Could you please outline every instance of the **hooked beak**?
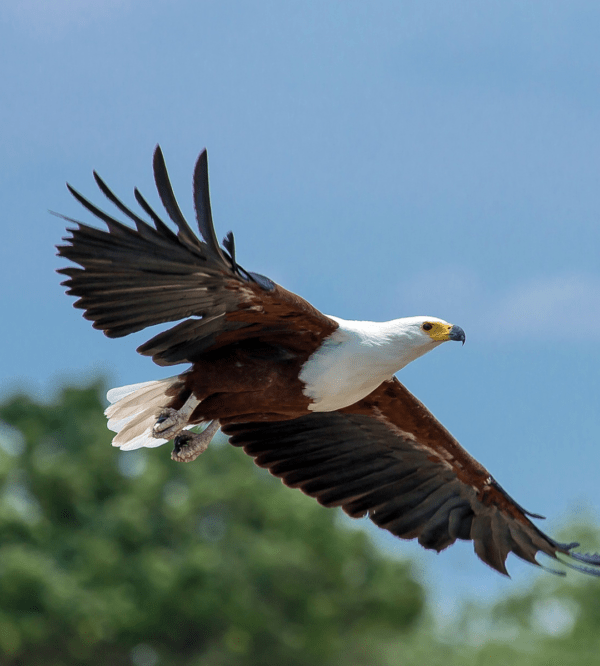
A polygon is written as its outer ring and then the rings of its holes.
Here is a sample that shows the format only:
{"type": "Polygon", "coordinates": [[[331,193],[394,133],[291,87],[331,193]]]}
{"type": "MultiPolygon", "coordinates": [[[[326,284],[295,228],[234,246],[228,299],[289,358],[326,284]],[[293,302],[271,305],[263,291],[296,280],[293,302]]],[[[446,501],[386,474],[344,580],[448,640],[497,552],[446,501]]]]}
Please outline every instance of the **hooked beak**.
{"type": "Polygon", "coordinates": [[[448,339],[454,341],[460,341],[464,345],[466,337],[464,332],[462,328],[458,326],[453,325],[448,334],[448,339]]]}

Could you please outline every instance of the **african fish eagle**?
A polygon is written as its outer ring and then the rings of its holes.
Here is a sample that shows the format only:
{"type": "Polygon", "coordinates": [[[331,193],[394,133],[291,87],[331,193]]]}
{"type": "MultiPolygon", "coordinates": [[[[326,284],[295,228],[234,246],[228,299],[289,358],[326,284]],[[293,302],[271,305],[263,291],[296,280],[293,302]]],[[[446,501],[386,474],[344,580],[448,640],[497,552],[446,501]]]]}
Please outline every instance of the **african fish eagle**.
{"type": "Polygon", "coordinates": [[[305,300],[259,274],[246,270],[238,263],[231,231],[219,246],[212,221],[206,150],[201,153],[194,170],[193,195],[201,241],[193,232],[181,213],[172,189],[161,150],[157,146],[153,162],[155,181],[162,203],[177,232],[164,223],[136,188],[135,197],[149,222],[122,203],[95,172],[95,181],[104,195],[136,228],[120,223],[68,186],[75,199],[107,226],[107,232],[65,217],[76,225],[57,253],[78,265],[59,270],[69,278],[63,283],[94,326],[115,339],[164,322],[178,322],[137,349],[160,366],[191,364],[185,372],[174,377],[113,389],[108,394],[108,427],[117,433],[112,442],[123,450],[157,446],[174,439],[173,460],[190,462],[203,452],[219,427],[228,439],[289,486],[300,489],[326,507],[340,507],[352,518],[368,516],[375,524],[404,539],[416,538],[424,548],[441,551],[459,539],[473,541],[476,554],[495,570],[507,575],[505,561],[510,552],[537,566],[536,554],[540,552],[587,573],[600,575],[600,555],[573,553],[576,543],[561,544],[540,531],[529,519],[542,517],[526,512],[394,376],[401,368],[446,341],[465,341],[463,330],[435,317],[408,317],[386,322],[348,321],[321,313],[305,300]],[[190,427],[208,423],[202,433],[189,432],[190,427]]]}

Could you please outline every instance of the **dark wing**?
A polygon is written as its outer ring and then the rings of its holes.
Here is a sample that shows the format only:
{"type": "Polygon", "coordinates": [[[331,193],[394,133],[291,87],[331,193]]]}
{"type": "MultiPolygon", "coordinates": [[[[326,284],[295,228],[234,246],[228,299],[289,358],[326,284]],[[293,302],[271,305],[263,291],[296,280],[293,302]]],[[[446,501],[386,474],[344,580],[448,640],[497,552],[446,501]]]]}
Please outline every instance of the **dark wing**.
{"type": "Polygon", "coordinates": [[[194,200],[201,241],[193,232],[182,215],[171,186],[161,150],[157,146],[153,162],[156,185],[165,210],[177,228],[177,234],[166,225],[136,189],[135,197],[152,224],[140,217],[119,200],[98,175],[94,175],[100,190],[135,226],[135,230],[102,211],[69,186],[71,193],[87,209],[108,226],[107,232],[67,218],[78,225],[65,240],[67,244],[58,247],[58,254],[80,265],[59,270],[70,279],[62,283],[69,288],[67,293],[80,297],[74,306],[85,310],[84,316],[109,337],[121,337],[156,324],[184,320],[177,325],[157,335],[137,349],[141,354],[150,355],[159,366],[195,361],[205,352],[230,344],[250,339],[277,345],[284,338],[287,345],[309,354],[337,327],[337,323],[325,316],[304,300],[277,285],[268,278],[245,270],[236,261],[233,235],[229,233],[221,249],[216,239],[210,206],[206,150],[200,155],[194,173],[194,200]]]}
{"type": "Polygon", "coordinates": [[[505,561],[510,552],[536,565],[536,554],[541,551],[554,558],[561,553],[588,566],[562,563],[594,575],[600,575],[600,555],[585,555],[571,552],[578,544],[559,544],[541,532],[526,516],[539,517],[529,514],[511,499],[484,468],[471,457],[423,405],[397,379],[384,383],[364,400],[338,412],[315,413],[286,422],[229,424],[221,429],[231,437],[230,442],[254,457],[257,465],[266,468],[290,487],[299,488],[326,507],[340,506],[349,516],[357,518],[367,515],[377,525],[404,539],[417,538],[422,546],[439,552],[459,539],[473,541],[476,554],[486,563],[506,575],[505,561]]]}

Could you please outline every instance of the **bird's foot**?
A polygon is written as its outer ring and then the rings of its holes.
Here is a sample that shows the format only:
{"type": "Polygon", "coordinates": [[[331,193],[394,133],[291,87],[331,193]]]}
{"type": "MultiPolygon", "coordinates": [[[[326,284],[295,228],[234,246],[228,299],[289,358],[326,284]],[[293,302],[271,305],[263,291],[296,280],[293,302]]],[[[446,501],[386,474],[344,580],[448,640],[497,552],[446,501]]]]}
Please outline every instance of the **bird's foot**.
{"type": "Polygon", "coordinates": [[[152,432],[154,438],[170,440],[177,436],[183,429],[187,422],[187,419],[181,415],[179,411],[171,408],[164,408],[159,414],[152,432]]]}
{"type": "Polygon", "coordinates": [[[192,413],[201,401],[191,395],[179,411],[172,408],[165,408],[159,413],[155,424],[152,430],[153,438],[170,440],[178,436],[187,424],[192,413]]]}
{"type": "Polygon", "coordinates": [[[175,437],[173,450],[171,456],[172,460],[179,462],[191,462],[206,450],[216,432],[220,426],[219,421],[215,419],[209,423],[205,430],[200,433],[194,433],[187,431],[180,434],[175,437]]]}

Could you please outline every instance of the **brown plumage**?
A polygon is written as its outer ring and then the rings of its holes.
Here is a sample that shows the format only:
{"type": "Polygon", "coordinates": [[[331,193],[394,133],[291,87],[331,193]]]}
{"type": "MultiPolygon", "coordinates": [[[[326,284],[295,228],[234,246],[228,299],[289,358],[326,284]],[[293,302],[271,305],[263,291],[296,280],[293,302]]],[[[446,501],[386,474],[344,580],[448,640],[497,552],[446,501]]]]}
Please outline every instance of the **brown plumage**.
{"type": "MultiPolygon", "coordinates": [[[[484,467],[471,457],[423,405],[398,380],[384,373],[359,399],[343,402],[344,391],[336,398],[342,406],[324,411],[319,407],[322,368],[320,359],[352,336],[337,318],[325,316],[304,300],[261,275],[244,270],[237,262],[232,233],[218,246],[210,207],[206,150],[200,156],[194,174],[194,200],[201,240],[194,234],[181,213],[171,187],[160,148],[154,155],[155,180],[163,204],[178,232],[171,231],[136,189],[135,196],[151,224],[126,207],[95,173],[101,191],[135,226],[135,230],[111,217],[69,188],[78,201],[109,227],[107,232],[78,222],[58,254],[80,266],[61,269],[69,293],[79,298],[75,304],[108,337],[121,337],[156,324],[180,322],[157,335],[137,349],[160,365],[191,364],[190,369],[177,377],[110,391],[109,426],[119,432],[113,443],[125,449],[157,445],[174,438],[176,460],[191,460],[207,446],[210,437],[185,433],[183,428],[211,421],[210,436],[219,424],[234,446],[239,446],[288,486],[299,488],[327,507],[340,506],[351,517],[367,516],[377,525],[404,539],[417,538],[423,547],[440,551],[460,539],[472,539],[478,557],[504,575],[509,552],[537,565],[536,553],[566,556],[565,565],[600,576],[600,556],[574,553],[575,544],[558,544],[531,523],[530,515],[508,496],[484,467]]],[[[444,340],[465,340],[461,329],[435,319],[423,323],[418,333],[432,347],[444,340]]],[[[371,367],[357,357],[357,367],[371,367]]]]}

